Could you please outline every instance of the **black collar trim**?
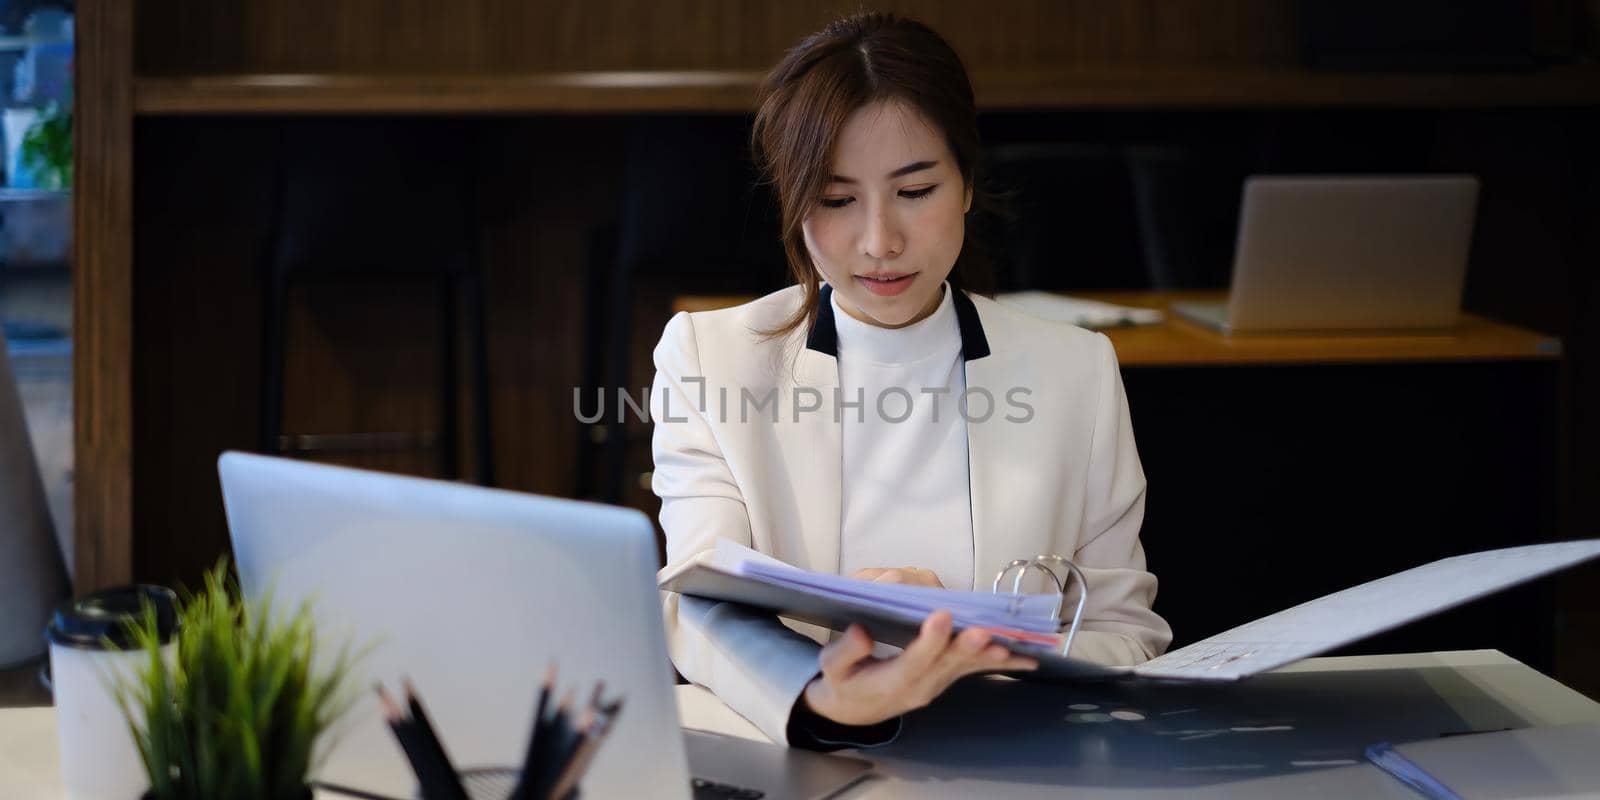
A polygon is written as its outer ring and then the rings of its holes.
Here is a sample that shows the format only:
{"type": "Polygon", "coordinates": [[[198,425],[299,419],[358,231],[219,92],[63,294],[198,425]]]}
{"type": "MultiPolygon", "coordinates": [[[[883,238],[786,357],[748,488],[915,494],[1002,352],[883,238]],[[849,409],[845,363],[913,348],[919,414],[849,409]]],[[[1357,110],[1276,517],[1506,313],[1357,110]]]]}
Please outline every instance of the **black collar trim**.
{"type": "MultiPolygon", "coordinates": [[[[957,318],[962,344],[963,361],[971,361],[989,356],[991,351],[975,305],[965,292],[952,287],[954,308],[957,318]]],[[[837,358],[838,354],[837,330],[831,301],[832,287],[825,284],[820,287],[816,320],[807,337],[806,345],[807,349],[837,358]]]]}
{"type": "Polygon", "coordinates": [[[814,324],[808,335],[806,345],[807,349],[837,358],[838,342],[836,324],[831,300],[832,286],[823,283],[818,294],[818,306],[814,324]]]}

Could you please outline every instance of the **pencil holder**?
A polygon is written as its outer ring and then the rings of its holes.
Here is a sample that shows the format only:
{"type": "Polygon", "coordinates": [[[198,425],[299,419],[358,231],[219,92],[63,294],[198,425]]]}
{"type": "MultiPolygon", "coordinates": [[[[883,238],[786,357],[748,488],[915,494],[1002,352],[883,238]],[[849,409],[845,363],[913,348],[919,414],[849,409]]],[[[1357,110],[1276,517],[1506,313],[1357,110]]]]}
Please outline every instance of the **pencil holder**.
{"type": "Polygon", "coordinates": [[[552,703],[556,674],[553,666],[545,673],[522,767],[484,767],[458,770],[449,758],[426,713],[416,690],[407,683],[404,703],[397,702],[379,685],[379,700],[391,728],[416,773],[421,800],[578,800],[580,793],[579,785],[591,761],[623,707],[621,699],[603,700],[603,684],[596,684],[588,695],[587,705],[579,708],[570,689],[557,703],[552,703]]]}
{"type": "MultiPolygon", "coordinates": [[[[461,769],[457,774],[469,800],[514,800],[518,786],[521,781],[522,770],[510,767],[481,767],[461,769]]],[[[574,786],[569,794],[559,800],[578,800],[578,789],[574,786]]]]}
{"type": "MultiPolygon", "coordinates": [[[[471,800],[514,800],[517,796],[516,791],[522,776],[521,770],[513,767],[472,767],[459,770],[456,774],[467,798],[471,800]]],[[[580,800],[580,794],[577,787],[573,787],[561,800],[580,800]]],[[[416,796],[417,800],[430,800],[430,796],[420,790],[416,796]]]]}

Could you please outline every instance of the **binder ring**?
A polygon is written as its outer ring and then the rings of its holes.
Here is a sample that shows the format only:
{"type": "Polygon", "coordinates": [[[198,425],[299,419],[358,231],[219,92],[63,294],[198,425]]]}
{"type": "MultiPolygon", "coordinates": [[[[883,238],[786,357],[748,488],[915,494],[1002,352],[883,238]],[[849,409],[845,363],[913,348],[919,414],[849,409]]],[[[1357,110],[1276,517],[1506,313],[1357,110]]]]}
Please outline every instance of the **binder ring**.
{"type": "Polygon", "coordinates": [[[1088,592],[1087,582],[1081,571],[1073,562],[1059,555],[1048,554],[1037,556],[1033,559],[1014,559],[996,575],[991,588],[992,593],[1000,594],[1000,586],[1007,575],[1015,571],[1011,593],[1012,597],[1009,612],[1015,614],[1022,608],[1021,583],[1030,569],[1037,569],[1046,575],[1056,590],[1057,600],[1052,613],[1060,623],[1067,585],[1051,565],[1065,566],[1070,578],[1076,578],[1080,591],[1078,601],[1061,650],[1061,655],[1067,656],[1080,626],[1088,592]]]}
{"type": "Polygon", "coordinates": [[[995,594],[1000,594],[1000,585],[1006,575],[1014,569],[1022,566],[1023,570],[1019,575],[1013,587],[1011,602],[1007,613],[1015,614],[1020,611],[1022,601],[1019,591],[1021,576],[1033,562],[1023,559],[1016,559],[1008,563],[995,577],[990,591],[995,594]]]}
{"type": "MultiPolygon", "coordinates": [[[[1061,556],[1052,554],[1037,556],[1033,561],[1055,577],[1055,572],[1045,565],[1051,561],[1066,567],[1071,577],[1076,580],[1080,590],[1078,601],[1061,653],[1064,657],[1069,652],[1074,638],[1080,626],[1087,599],[1088,589],[1087,581],[1080,569],[1071,561],[1061,556]]],[[[1059,591],[1055,614],[1060,619],[1061,608],[1065,598],[1065,585],[1058,580],[1059,591]]]]}

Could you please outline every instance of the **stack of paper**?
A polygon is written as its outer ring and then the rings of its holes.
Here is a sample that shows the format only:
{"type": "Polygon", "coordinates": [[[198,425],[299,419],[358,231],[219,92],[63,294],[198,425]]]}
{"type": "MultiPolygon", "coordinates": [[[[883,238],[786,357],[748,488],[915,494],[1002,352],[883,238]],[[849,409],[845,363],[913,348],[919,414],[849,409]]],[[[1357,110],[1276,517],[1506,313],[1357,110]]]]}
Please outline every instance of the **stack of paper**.
{"type": "Polygon", "coordinates": [[[1099,329],[1123,326],[1159,324],[1164,318],[1163,312],[1156,309],[1130,307],[1039,291],[997,294],[997,301],[1038,317],[1053,321],[1064,322],[1088,329],[1099,329]]]}
{"type": "Polygon", "coordinates": [[[1430,800],[1461,800],[1460,796],[1425,770],[1398,752],[1388,742],[1381,742],[1368,747],[1365,752],[1366,758],[1378,767],[1430,800]]]}
{"type": "Polygon", "coordinates": [[[1135,668],[1136,673],[1151,677],[1232,681],[1328,651],[1590,559],[1600,557],[1600,538],[1500,549],[1450,557],[1336,592],[1258,619],[1167,654],[1135,668]]]}
{"type": "Polygon", "coordinates": [[[710,564],[714,568],[772,586],[826,597],[885,614],[903,618],[907,623],[918,624],[931,613],[943,609],[950,610],[956,628],[981,627],[994,634],[1017,640],[1049,645],[1059,645],[1060,622],[1055,615],[1058,599],[1055,595],[1012,595],[881,583],[801,570],[727,539],[719,539],[710,564]]]}
{"type": "Polygon", "coordinates": [[[1583,723],[1457,736],[1391,746],[1383,742],[1367,750],[1368,759],[1427,798],[1460,798],[1452,788],[1464,791],[1469,798],[1592,798],[1600,796],[1600,761],[1593,756],[1600,751],[1600,724],[1583,723]]]}

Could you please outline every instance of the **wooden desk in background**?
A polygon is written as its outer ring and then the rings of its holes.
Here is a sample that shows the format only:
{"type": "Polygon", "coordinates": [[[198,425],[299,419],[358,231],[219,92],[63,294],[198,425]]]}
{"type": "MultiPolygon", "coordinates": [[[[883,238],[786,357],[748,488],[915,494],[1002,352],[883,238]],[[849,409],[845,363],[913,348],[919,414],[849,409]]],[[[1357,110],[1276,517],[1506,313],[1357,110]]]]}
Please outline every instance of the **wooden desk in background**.
{"type": "MultiPolygon", "coordinates": [[[[1142,537],[1151,569],[1161,581],[1156,608],[1174,626],[1176,647],[1316,596],[1449,555],[1556,539],[1560,534],[1560,462],[1565,457],[1559,421],[1560,340],[1466,313],[1451,332],[1389,335],[1222,335],[1169,314],[1162,324],[1104,330],[1117,349],[1149,491],[1142,537]]],[[[1359,644],[1343,653],[1397,652],[1470,647],[1499,648],[1546,672],[1554,670],[1556,593],[1546,586],[1522,589],[1359,644]]],[[[1079,297],[1122,305],[1167,309],[1174,301],[1221,301],[1218,291],[1144,292],[1074,292],[1079,297]]],[[[673,310],[697,311],[728,307],[751,297],[678,297],[673,310]]]]}
{"type": "MultiPolygon", "coordinates": [[[[1163,309],[1169,318],[1161,324],[1112,328],[1102,331],[1112,340],[1123,368],[1161,367],[1371,364],[1405,362],[1508,361],[1556,361],[1561,355],[1561,342],[1553,337],[1464,313],[1456,329],[1448,332],[1388,335],[1224,335],[1177,317],[1169,311],[1174,302],[1219,302],[1227,299],[1224,291],[1119,291],[1073,293],[1076,297],[1134,307],[1163,309]]],[[[701,311],[729,307],[755,298],[738,296],[685,296],[675,299],[673,311],[701,311]]]]}

